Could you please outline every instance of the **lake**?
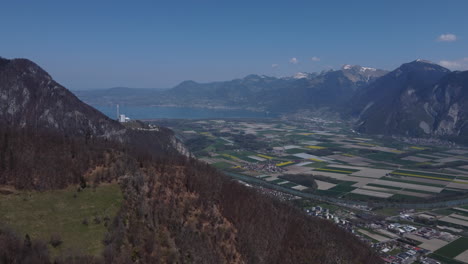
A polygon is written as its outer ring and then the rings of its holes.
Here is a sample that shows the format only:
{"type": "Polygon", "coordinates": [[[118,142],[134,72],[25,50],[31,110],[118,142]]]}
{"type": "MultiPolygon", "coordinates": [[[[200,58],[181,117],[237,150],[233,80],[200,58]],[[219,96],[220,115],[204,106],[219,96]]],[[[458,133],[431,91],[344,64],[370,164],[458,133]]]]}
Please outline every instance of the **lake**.
{"type": "MultiPolygon", "coordinates": [[[[210,109],[198,108],[172,107],[159,107],[137,106],[130,106],[120,105],[120,114],[124,114],[131,119],[160,119],[164,118],[171,119],[195,119],[218,118],[269,118],[278,117],[275,115],[270,113],[268,114],[264,112],[257,112],[245,110],[210,109]]],[[[94,107],[114,120],[116,117],[116,106],[95,106],[94,107]]]]}

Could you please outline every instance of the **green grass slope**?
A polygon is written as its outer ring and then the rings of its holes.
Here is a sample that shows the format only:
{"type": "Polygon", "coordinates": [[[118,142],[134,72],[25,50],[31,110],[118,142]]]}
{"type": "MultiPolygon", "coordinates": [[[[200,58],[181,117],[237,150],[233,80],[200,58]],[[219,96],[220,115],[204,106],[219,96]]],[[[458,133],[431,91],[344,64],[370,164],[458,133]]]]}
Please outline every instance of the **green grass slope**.
{"type": "Polygon", "coordinates": [[[104,246],[102,242],[107,231],[106,222],[111,221],[120,208],[123,198],[120,188],[117,184],[107,184],[92,188],[87,188],[77,193],[77,187],[70,187],[66,189],[42,192],[28,191],[16,191],[12,194],[0,194],[0,222],[12,228],[21,236],[28,234],[33,239],[40,239],[48,243],[52,235],[59,235],[62,241],[61,245],[54,248],[49,244],[52,254],[56,255],[67,252],[72,249],[76,252],[97,256],[102,253],[104,246]],[[83,224],[85,218],[89,224],[83,224]]]}

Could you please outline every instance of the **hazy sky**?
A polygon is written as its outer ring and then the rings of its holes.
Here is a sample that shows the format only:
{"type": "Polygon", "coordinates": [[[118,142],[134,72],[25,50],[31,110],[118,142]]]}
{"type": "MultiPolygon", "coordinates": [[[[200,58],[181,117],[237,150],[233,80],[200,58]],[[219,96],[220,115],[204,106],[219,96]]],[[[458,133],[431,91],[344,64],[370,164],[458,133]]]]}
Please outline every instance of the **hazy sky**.
{"type": "Polygon", "coordinates": [[[188,1],[46,1],[4,0],[0,6],[0,56],[8,58],[25,57],[37,62],[58,81],[70,89],[108,88],[118,86],[149,88],[168,88],[188,79],[203,82],[238,78],[253,73],[280,76],[290,75],[299,71],[313,72],[329,68],[338,68],[345,64],[356,64],[387,69],[393,69],[402,63],[422,58],[437,62],[454,69],[468,69],[468,0],[433,1],[429,0],[313,1],[245,1],[241,0],[215,1],[192,0],[188,1]]]}

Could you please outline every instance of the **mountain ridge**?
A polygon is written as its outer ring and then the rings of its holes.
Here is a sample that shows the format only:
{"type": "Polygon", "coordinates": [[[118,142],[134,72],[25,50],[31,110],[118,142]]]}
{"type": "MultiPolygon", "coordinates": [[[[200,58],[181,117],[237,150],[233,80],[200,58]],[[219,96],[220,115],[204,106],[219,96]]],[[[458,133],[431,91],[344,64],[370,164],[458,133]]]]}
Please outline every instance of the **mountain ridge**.
{"type": "Polygon", "coordinates": [[[125,128],[118,123],[112,120],[95,109],[87,105],[81,103],[75,95],[53,80],[51,76],[36,64],[29,60],[25,59],[15,59],[13,60],[1,59],[0,70],[0,77],[3,81],[0,84],[0,118],[4,121],[12,125],[27,126],[39,126],[45,128],[51,128],[68,133],[85,134],[91,132],[94,134],[105,136],[105,131],[112,131],[113,134],[125,128]],[[85,118],[85,116],[92,116],[96,118],[91,119],[85,118]],[[85,131],[88,129],[92,131],[85,131]]]}
{"type": "Polygon", "coordinates": [[[287,114],[306,109],[340,113],[344,119],[354,118],[358,120],[355,126],[358,132],[383,135],[393,135],[413,137],[441,137],[458,141],[463,143],[459,136],[465,134],[465,108],[468,103],[464,101],[464,92],[457,91],[449,81],[456,82],[459,90],[466,86],[463,72],[453,72],[431,61],[419,59],[401,65],[390,72],[372,68],[346,64],[339,70],[330,70],[319,73],[308,73],[300,72],[288,77],[275,77],[251,74],[243,78],[222,82],[200,83],[193,81],[185,81],[173,88],[153,95],[128,97],[109,96],[104,100],[98,97],[90,98],[90,103],[97,104],[101,102],[112,104],[123,102],[130,105],[136,102],[143,105],[157,106],[212,107],[223,107],[231,109],[246,108],[278,114],[287,114]],[[445,97],[450,98],[457,92],[461,97],[456,104],[446,103],[442,99],[442,93],[448,93],[445,97]]]}
{"type": "Polygon", "coordinates": [[[186,155],[190,155],[175,137],[172,131],[161,127],[154,131],[137,130],[129,129],[90,106],[84,103],[70,91],[52,79],[50,75],[35,63],[26,59],[16,59],[10,60],[2,59],[0,70],[0,116],[0,123],[8,126],[41,130],[51,130],[69,136],[80,136],[101,138],[139,146],[153,152],[160,152],[159,148],[169,152],[180,151],[186,155]]]}
{"type": "Polygon", "coordinates": [[[75,91],[77,95],[87,102],[96,105],[100,104],[111,105],[119,104],[134,105],[168,105],[205,107],[254,108],[258,110],[274,112],[276,108],[283,110],[288,109],[292,111],[301,108],[310,108],[321,101],[320,96],[325,96],[327,103],[318,107],[331,106],[336,107],[343,99],[348,99],[351,93],[385,73],[385,71],[358,66],[353,66],[348,69],[322,71],[321,73],[306,73],[302,72],[288,77],[277,77],[253,74],[240,78],[224,81],[201,83],[190,80],[184,81],[172,88],[164,91],[154,91],[139,95],[130,92],[126,95],[118,95],[109,90],[105,95],[90,91],[75,91]],[[291,92],[293,96],[286,100],[283,95],[291,92]],[[340,99],[335,102],[333,99],[334,95],[339,95],[340,99]],[[338,88],[335,83],[342,83],[338,88]],[[313,101],[307,103],[309,99],[313,101]],[[340,80],[331,80],[335,78],[340,80]]]}
{"type": "Polygon", "coordinates": [[[433,63],[422,60],[418,60],[404,64],[365,89],[352,100],[356,106],[354,114],[358,116],[357,130],[364,133],[392,135],[400,135],[414,137],[445,137],[454,139],[458,141],[465,141],[467,130],[465,123],[467,119],[468,103],[466,91],[468,87],[467,72],[452,71],[433,63]]]}
{"type": "Polygon", "coordinates": [[[74,251],[55,259],[47,251],[47,246],[26,237],[23,244],[20,239],[0,227],[0,254],[6,262],[27,261],[34,258],[39,263],[163,263],[306,263],[312,261],[325,264],[381,263],[380,258],[362,242],[350,233],[325,220],[312,218],[290,205],[273,199],[230,179],[207,164],[196,160],[186,155],[175,146],[173,132],[161,127],[154,129],[121,129],[122,125],[104,116],[75,97],[63,87],[54,82],[48,74],[31,61],[15,60],[8,61],[1,60],[0,65],[0,94],[2,104],[13,101],[0,109],[1,121],[9,120],[0,126],[0,184],[22,189],[41,191],[77,186],[79,191],[102,183],[119,185],[124,197],[123,203],[116,217],[112,220],[105,237],[98,237],[96,243],[104,243],[105,249],[101,256],[89,256],[74,251]],[[78,111],[83,118],[77,121],[66,114],[78,111]],[[39,248],[30,248],[30,244],[43,246],[39,248]],[[43,113],[52,117],[43,119],[43,113]]]}

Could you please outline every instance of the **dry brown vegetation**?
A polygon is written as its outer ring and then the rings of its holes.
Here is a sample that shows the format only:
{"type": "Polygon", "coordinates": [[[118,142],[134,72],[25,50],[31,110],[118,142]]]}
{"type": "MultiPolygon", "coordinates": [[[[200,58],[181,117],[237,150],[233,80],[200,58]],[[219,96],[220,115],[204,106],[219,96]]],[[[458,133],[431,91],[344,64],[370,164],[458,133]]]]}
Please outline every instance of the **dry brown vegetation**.
{"type": "MultiPolygon", "coordinates": [[[[83,137],[68,137],[45,131],[39,133],[21,129],[14,129],[3,126],[0,130],[0,183],[22,188],[41,190],[67,187],[71,184],[78,184],[84,187],[104,181],[119,180],[125,198],[124,203],[118,215],[113,221],[103,242],[106,246],[102,259],[76,255],[61,256],[54,261],[61,263],[246,263],[340,263],[379,263],[379,258],[366,246],[350,234],[325,221],[308,217],[289,205],[271,199],[226,177],[208,165],[170,152],[156,150],[151,152],[139,148],[95,138],[83,137]]],[[[31,242],[37,250],[26,249],[20,238],[4,231],[0,247],[7,250],[0,251],[0,263],[7,263],[12,259],[22,259],[36,253],[38,263],[51,263],[46,247],[39,242],[31,242]]]]}

